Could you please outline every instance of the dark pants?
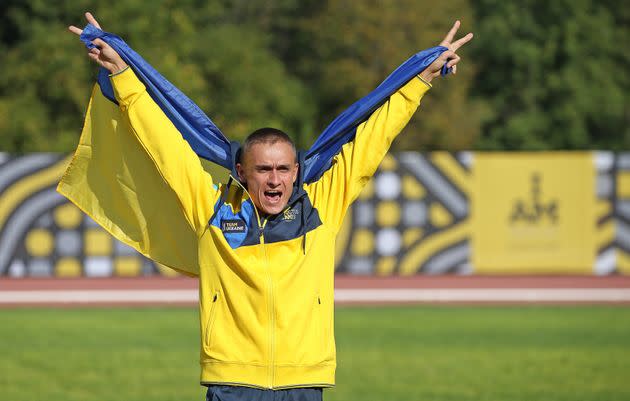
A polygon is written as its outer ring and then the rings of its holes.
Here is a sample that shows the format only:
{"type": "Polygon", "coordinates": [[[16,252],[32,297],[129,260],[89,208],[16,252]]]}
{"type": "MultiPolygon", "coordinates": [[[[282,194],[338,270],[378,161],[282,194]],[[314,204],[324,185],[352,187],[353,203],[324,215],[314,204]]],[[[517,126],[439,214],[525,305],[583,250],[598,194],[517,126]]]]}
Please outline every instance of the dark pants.
{"type": "Polygon", "coordinates": [[[267,390],[236,386],[212,385],[207,388],[206,401],[322,401],[322,388],[302,388],[279,390],[267,390]]]}

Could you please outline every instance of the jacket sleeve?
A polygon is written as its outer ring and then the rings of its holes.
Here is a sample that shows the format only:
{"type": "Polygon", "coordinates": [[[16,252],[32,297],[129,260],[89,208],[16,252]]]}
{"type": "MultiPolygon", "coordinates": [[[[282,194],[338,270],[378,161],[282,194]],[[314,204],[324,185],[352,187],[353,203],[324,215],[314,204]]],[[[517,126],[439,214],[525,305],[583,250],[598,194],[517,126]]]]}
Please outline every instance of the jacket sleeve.
{"type": "Polygon", "coordinates": [[[176,195],[188,223],[199,236],[203,233],[214,209],[214,205],[219,195],[217,188],[213,184],[212,177],[204,170],[198,157],[183,138],[177,129],[150,96],[144,85],[136,76],[130,67],[124,71],[110,77],[115,95],[121,110],[128,122],[130,130],[134,133],[140,143],[155,165],[160,175],[176,195]]]}
{"type": "Polygon", "coordinates": [[[321,176],[320,180],[304,186],[314,206],[319,212],[323,222],[337,231],[341,225],[346,212],[350,205],[356,198],[374,173],[385,156],[392,142],[410,120],[420,103],[421,98],[430,89],[430,85],[419,78],[414,78],[389,97],[385,103],[373,112],[371,116],[357,127],[354,140],[345,144],[333,160],[332,167],[321,176]]]}

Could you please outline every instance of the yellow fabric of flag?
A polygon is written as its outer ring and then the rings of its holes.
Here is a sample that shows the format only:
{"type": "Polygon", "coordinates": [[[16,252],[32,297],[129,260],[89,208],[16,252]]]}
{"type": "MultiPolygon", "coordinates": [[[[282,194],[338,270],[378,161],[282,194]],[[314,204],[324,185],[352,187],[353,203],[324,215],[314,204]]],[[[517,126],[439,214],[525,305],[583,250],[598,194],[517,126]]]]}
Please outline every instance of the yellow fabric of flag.
{"type": "Polygon", "coordinates": [[[95,85],[92,92],[79,144],[71,161],[57,188],[58,192],[69,199],[116,238],[157,262],[188,275],[195,276],[199,275],[198,256],[198,239],[186,221],[174,192],[165,182],[138,140],[130,131],[117,105],[103,96],[99,86],[95,85]]]}

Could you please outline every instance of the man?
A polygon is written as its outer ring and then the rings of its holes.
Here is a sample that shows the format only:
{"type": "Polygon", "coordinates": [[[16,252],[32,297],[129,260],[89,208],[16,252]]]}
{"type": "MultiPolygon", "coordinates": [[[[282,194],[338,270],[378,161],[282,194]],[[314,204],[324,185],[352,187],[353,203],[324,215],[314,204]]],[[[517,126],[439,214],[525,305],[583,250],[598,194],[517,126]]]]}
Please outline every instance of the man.
{"type": "MultiPolygon", "coordinates": [[[[330,168],[313,182],[302,182],[295,146],[285,132],[272,128],[263,128],[252,133],[243,144],[236,168],[237,175],[223,185],[215,185],[212,178],[202,167],[197,156],[147,92],[145,87],[114,49],[98,38],[92,42],[98,47],[89,50],[89,57],[108,70],[116,99],[128,127],[150,159],[164,182],[176,196],[185,220],[198,239],[201,339],[201,383],[208,386],[208,400],[253,400],[272,399],[295,400],[322,400],[321,388],[333,386],[336,363],[333,329],[333,291],[335,238],[347,210],[377,168],[395,137],[405,126],[419,105],[420,100],[444,65],[455,68],[460,59],[454,51],[472,39],[472,33],[453,41],[460,24],[458,20],[441,44],[449,49],[419,75],[404,85],[356,129],[355,138],[343,146],[330,168]]],[[[87,12],[87,21],[100,28],[93,16],[87,12]]],[[[80,35],[82,30],[71,25],[70,32],[80,35]]]]}

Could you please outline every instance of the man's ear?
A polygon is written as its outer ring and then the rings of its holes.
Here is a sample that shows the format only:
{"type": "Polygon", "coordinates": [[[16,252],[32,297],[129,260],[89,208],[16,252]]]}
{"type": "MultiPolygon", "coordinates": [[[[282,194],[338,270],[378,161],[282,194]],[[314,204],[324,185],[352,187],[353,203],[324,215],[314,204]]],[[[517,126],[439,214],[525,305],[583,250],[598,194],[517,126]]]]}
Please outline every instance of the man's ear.
{"type": "Polygon", "coordinates": [[[292,181],[292,183],[295,183],[297,179],[297,176],[299,172],[299,164],[297,163],[295,163],[293,176],[292,181]]]}
{"type": "Polygon", "coordinates": [[[243,167],[241,163],[236,163],[236,169],[238,176],[238,177],[241,182],[241,183],[245,184],[246,182],[244,171],[243,167]]]}

